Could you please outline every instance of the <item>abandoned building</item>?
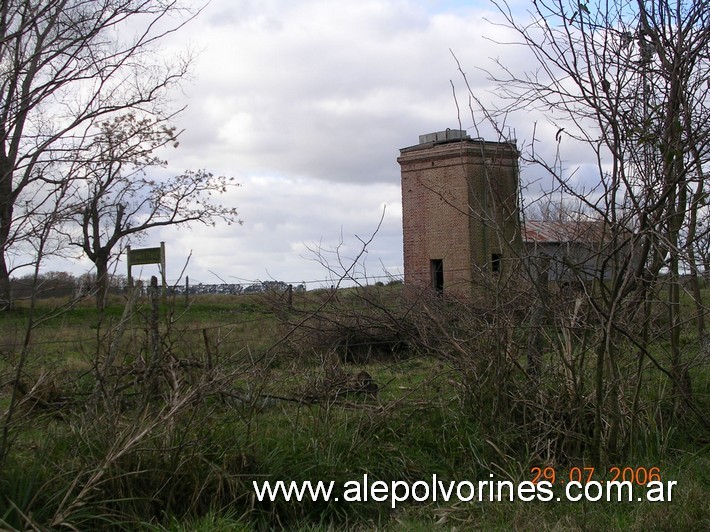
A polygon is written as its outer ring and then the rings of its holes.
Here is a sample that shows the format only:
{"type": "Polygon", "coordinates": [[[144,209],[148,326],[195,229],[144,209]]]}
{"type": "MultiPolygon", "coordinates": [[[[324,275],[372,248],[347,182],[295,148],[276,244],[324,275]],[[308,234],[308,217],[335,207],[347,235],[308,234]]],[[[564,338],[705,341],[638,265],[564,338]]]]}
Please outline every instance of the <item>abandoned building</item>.
{"type": "Polygon", "coordinates": [[[493,142],[471,137],[461,130],[448,130],[420,136],[417,145],[401,149],[397,160],[401,167],[404,267],[405,284],[411,286],[430,287],[439,292],[443,291],[464,293],[491,275],[505,275],[514,252],[521,246],[518,202],[519,152],[514,142],[493,142]]]}
{"type": "MultiPolygon", "coordinates": [[[[605,255],[604,225],[597,221],[521,221],[519,209],[519,152],[514,142],[493,142],[471,137],[461,130],[447,130],[420,136],[418,145],[402,148],[397,160],[401,167],[404,267],[405,284],[411,287],[430,288],[437,292],[467,294],[474,286],[485,286],[520,268],[537,279],[544,275],[549,282],[574,283],[609,277],[615,266],[615,261],[605,255]]],[[[625,252],[617,249],[615,260],[623,259],[625,252]]]]}
{"type": "Polygon", "coordinates": [[[601,251],[604,249],[604,226],[602,222],[581,220],[549,221],[538,221],[526,220],[522,225],[522,237],[525,244],[523,257],[531,267],[533,276],[544,276],[546,280],[559,283],[572,283],[585,282],[599,278],[600,272],[605,281],[610,278],[616,263],[601,251]]]}

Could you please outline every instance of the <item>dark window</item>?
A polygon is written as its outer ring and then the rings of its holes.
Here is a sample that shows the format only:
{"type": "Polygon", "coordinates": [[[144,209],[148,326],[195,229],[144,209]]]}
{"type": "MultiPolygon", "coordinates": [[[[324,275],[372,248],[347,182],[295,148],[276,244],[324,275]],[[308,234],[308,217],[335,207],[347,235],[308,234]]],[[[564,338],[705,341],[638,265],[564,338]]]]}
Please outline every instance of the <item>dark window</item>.
{"type": "Polygon", "coordinates": [[[501,272],[502,264],[502,255],[500,254],[492,254],[491,263],[491,268],[492,272],[497,273],[501,272]]]}
{"type": "Polygon", "coordinates": [[[443,259],[432,259],[431,262],[431,271],[432,287],[435,291],[439,292],[443,292],[444,282],[443,259]]]}

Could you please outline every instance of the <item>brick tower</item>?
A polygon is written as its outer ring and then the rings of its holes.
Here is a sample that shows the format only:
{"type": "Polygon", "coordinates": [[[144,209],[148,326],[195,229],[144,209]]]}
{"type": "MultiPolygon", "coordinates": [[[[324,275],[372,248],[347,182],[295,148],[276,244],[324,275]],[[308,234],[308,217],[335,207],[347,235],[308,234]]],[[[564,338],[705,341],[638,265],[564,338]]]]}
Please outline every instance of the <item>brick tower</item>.
{"type": "Polygon", "coordinates": [[[490,142],[480,139],[472,139],[462,130],[448,130],[420,136],[418,145],[401,149],[398,161],[401,167],[405,284],[410,287],[429,288],[439,292],[470,294],[473,286],[484,285],[493,278],[510,272],[510,260],[520,245],[518,202],[518,163],[519,153],[514,142],[490,142]]]}

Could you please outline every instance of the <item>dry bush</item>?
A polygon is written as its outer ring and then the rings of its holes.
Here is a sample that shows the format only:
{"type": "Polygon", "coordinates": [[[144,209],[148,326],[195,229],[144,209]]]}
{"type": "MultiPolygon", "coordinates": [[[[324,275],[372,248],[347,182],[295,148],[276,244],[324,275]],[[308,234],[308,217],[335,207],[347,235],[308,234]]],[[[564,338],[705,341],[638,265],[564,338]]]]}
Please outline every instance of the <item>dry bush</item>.
{"type": "Polygon", "coordinates": [[[525,462],[569,463],[584,457],[590,441],[594,412],[586,376],[589,354],[578,349],[585,344],[580,338],[590,335],[589,310],[572,291],[565,289],[555,295],[554,310],[549,308],[542,323],[533,319],[540,308],[524,285],[511,285],[494,297],[481,293],[470,298],[428,297],[421,296],[411,316],[417,327],[418,350],[441,360],[454,369],[455,379],[464,409],[475,420],[494,447],[506,456],[525,462]],[[529,357],[530,341],[538,335],[544,356],[540,369],[531,368],[529,357]]]}
{"type": "Polygon", "coordinates": [[[342,362],[361,364],[407,356],[410,352],[412,335],[416,334],[416,326],[407,316],[412,307],[404,299],[398,287],[356,287],[338,292],[332,291],[317,292],[309,295],[309,299],[289,311],[280,314],[286,340],[283,345],[284,352],[290,357],[295,356],[301,358],[306,354],[321,356],[327,353],[336,353],[342,362]]]}

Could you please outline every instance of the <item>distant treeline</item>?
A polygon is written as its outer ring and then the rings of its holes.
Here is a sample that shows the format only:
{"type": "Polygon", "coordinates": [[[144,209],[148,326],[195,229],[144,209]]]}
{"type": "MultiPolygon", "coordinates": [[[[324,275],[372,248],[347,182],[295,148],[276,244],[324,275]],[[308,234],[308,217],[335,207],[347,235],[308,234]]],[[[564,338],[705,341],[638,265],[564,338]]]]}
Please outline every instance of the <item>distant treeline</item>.
{"type": "MultiPolygon", "coordinates": [[[[11,290],[15,299],[29,298],[34,289],[40,298],[62,297],[73,297],[91,293],[95,286],[96,276],[92,273],[85,273],[79,276],[66,272],[51,271],[39,275],[35,282],[33,274],[11,278],[11,290]]],[[[128,284],[126,275],[111,275],[109,282],[109,293],[119,294],[124,292],[128,284]]]]}
{"type": "MultiPolygon", "coordinates": [[[[40,298],[65,297],[78,297],[92,293],[96,286],[95,282],[96,276],[92,273],[86,273],[79,276],[75,276],[67,272],[53,272],[42,273],[35,282],[32,275],[28,275],[11,279],[12,290],[15,298],[20,299],[31,296],[34,285],[40,298]]],[[[230,295],[263,293],[271,291],[287,292],[290,285],[295,292],[301,292],[306,290],[305,283],[294,286],[281,281],[265,281],[247,284],[231,283],[210,284],[196,283],[185,283],[168,286],[169,293],[177,295],[184,295],[186,291],[190,294],[223,294],[230,295]]],[[[110,275],[109,288],[109,293],[116,294],[122,294],[126,292],[128,281],[126,275],[110,275]]],[[[138,286],[143,286],[139,281],[138,286]]]]}
{"type": "Polygon", "coordinates": [[[189,294],[230,294],[234,295],[263,293],[271,291],[287,292],[290,286],[296,292],[306,291],[306,284],[300,284],[296,286],[290,285],[282,281],[265,281],[244,285],[237,283],[207,284],[202,283],[185,285],[178,285],[170,287],[171,291],[176,294],[185,294],[186,288],[189,294]]]}

